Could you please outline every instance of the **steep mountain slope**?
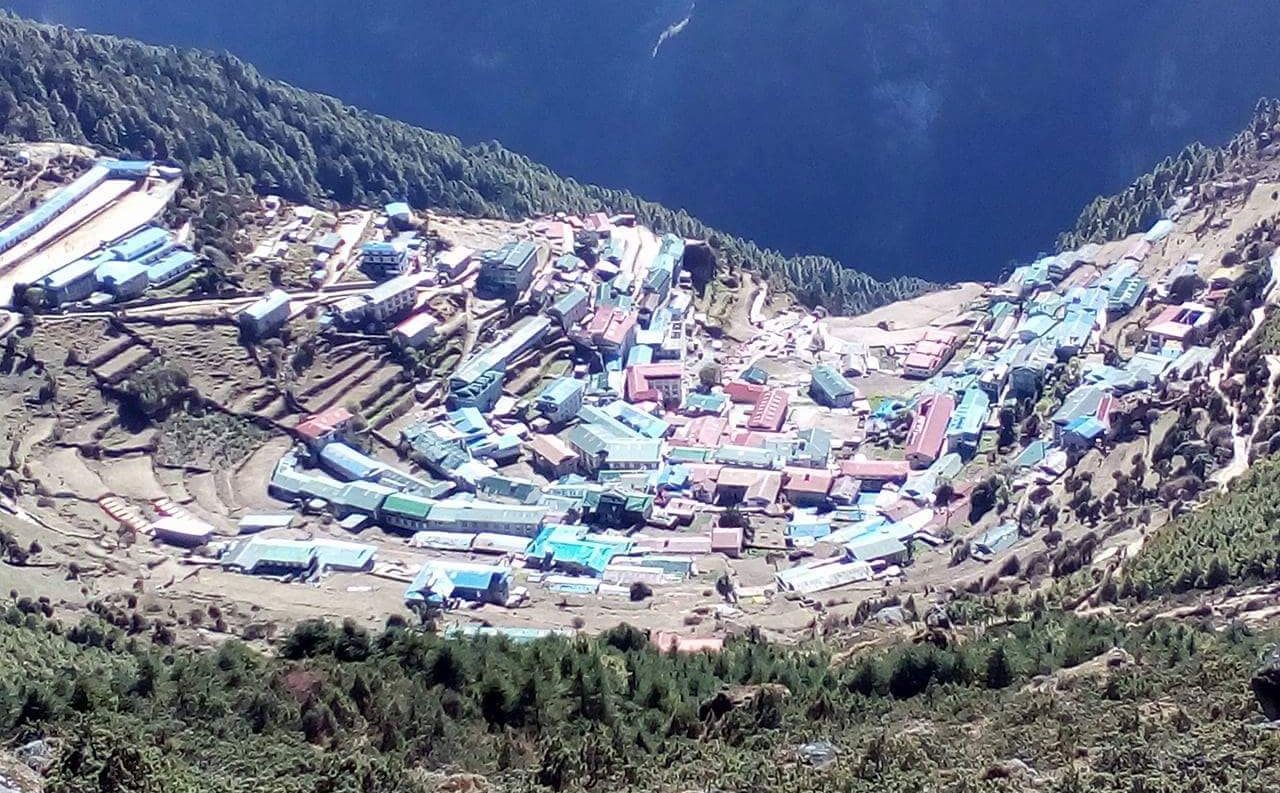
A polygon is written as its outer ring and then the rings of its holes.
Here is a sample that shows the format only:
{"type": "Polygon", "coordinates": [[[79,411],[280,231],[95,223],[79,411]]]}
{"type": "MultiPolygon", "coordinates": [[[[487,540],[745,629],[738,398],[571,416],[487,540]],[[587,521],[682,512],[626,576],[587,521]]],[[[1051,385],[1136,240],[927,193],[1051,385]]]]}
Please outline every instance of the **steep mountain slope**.
{"type": "Polygon", "coordinates": [[[1121,15],[1108,0],[1061,3],[1003,3],[729,0],[601,0],[590,2],[487,3],[309,0],[309,14],[293,14],[290,0],[234,0],[180,5],[167,0],[8,0],[4,5],[30,17],[156,43],[231,51],[274,77],[404,121],[479,142],[493,137],[566,175],[598,184],[619,185],[789,253],[819,250],[882,278],[907,270],[932,280],[991,278],[1007,261],[1041,251],[1097,191],[1111,193],[1192,139],[1221,143],[1244,124],[1254,100],[1280,92],[1280,19],[1266,0],[1243,0],[1229,9],[1191,0],[1132,5],[1121,15]]]}
{"type": "Polygon", "coordinates": [[[216,186],[236,184],[297,198],[328,198],[345,203],[408,199],[412,204],[468,214],[515,218],[556,210],[633,212],[656,229],[712,240],[727,260],[743,262],[804,302],[844,313],[857,313],[931,288],[924,280],[900,277],[883,283],[822,256],[786,258],[741,239],[721,234],[684,212],[641,199],[627,192],[580,184],[493,143],[465,148],[458,140],[348,107],[336,100],[263,78],[250,66],[230,56],[162,48],[4,17],[0,19],[0,128],[11,137],[88,143],[149,158],[173,158],[216,186]]]}
{"type": "Polygon", "coordinates": [[[303,791],[560,790],[723,790],[992,791],[1267,791],[1280,782],[1276,732],[1257,729],[1258,709],[1246,692],[1262,641],[1246,631],[1163,622],[1131,628],[1105,618],[1080,618],[1046,610],[936,631],[928,642],[839,656],[820,646],[792,650],[739,637],[718,656],[662,654],[636,630],[624,626],[595,639],[546,639],[524,646],[480,639],[446,641],[397,626],[376,637],[357,627],[302,623],[283,643],[279,656],[266,656],[235,640],[204,652],[168,647],[162,629],[148,642],[148,618],[106,605],[100,613],[121,627],[93,618],[69,630],[41,616],[44,604],[22,598],[0,614],[0,740],[19,742],[49,735],[59,739],[49,780],[51,790],[303,791]]]}
{"type": "Polygon", "coordinates": [[[1087,242],[1115,239],[1146,228],[1174,203],[1176,195],[1185,188],[1212,189],[1213,180],[1257,175],[1254,171],[1259,159],[1273,162],[1280,153],[1280,100],[1260,99],[1249,124],[1223,147],[1210,147],[1198,143],[1187,146],[1175,156],[1166,157],[1152,171],[1141,176],[1118,194],[1096,197],[1080,214],[1073,229],[1059,236],[1059,247],[1064,250],[1077,247],[1087,242]]]}

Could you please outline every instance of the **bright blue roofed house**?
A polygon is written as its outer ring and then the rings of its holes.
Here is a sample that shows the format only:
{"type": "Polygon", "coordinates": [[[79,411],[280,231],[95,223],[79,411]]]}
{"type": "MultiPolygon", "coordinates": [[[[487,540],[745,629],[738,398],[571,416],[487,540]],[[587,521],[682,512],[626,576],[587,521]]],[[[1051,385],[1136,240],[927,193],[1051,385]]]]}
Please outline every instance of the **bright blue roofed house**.
{"type": "Polygon", "coordinates": [[[986,392],[978,388],[972,388],[966,391],[951,416],[946,433],[949,451],[958,453],[965,457],[971,456],[975,452],[990,410],[990,399],[986,392]]]}
{"type": "Polygon", "coordinates": [[[819,404],[834,408],[842,408],[851,407],[853,403],[859,396],[856,387],[849,381],[835,368],[827,364],[823,364],[813,368],[810,389],[810,396],[819,404]]]}
{"type": "Polygon", "coordinates": [[[195,269],[198,262],[196,255],[191,251],[183,249],[174,249],[148,265],[148,277],[151,284],[159,286],[169,283],[195,269]]]}
{"type": "Polygon", "coordinates": [[[144,259],[154,254],[157,258],[170,242],[169,232],[161,228],[153,226],[147,226],[131,234],[112,245],[108,249],[115,258],[123,260],[131,260],[144,259]]]}
{"type": "Polygon", "coordinates": [[[341,442],[332,442],[325,445],[320,453],[321,462],[335,474],[346,480],[368,480],[377,476],[386,466],[355,449],[341,442]]]}
{"type": "Polygon", "coordinates": [[[566,421],[577,416],[583,404],[585,386],[582,381],[569,377],[559,377],[551,381],[538,395],[535,405],[537,410],[551,421],[557,423],[566,421]]]}
{"type": "Polygon", "coordinates": [[[510,595],[511,571],[501,566],[432,560],[425,563],[405,592],[406,601],[444,602],[451,600],[463,600],[471,602],[505,604],[510,595]]]}

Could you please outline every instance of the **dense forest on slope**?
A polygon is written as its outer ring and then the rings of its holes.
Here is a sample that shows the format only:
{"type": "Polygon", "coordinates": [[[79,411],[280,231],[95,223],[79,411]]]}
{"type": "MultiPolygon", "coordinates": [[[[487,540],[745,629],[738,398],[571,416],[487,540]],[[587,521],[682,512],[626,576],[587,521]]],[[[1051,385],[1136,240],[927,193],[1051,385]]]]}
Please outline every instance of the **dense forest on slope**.
{"type": "Polygon", "coordinates": [[[231,56],[160,47],[38,24],[7,15],[0,17],[0,131],[11,138],[89,143],[109,151],[180,162],[215,189],[274,191],[294,199],[327,199],[346,204],[406,199],[413,205],[469,215],[517,218],[558,210],[632,212],[657,229],[715,241],[723,258],[752,268],[808,305],[822,305],[841,313],[857,313],[931,288],[924,280],[903,277],[883,282],[819,256],[786,258],[742,239],[720,234],[681,210],[673,210],[622,191],[577,183],[494,143],[465,147],[456,139],[358,110],[330,98],[261,77],[254,68],[231,56]]]}
{"type": "Polygon", "coordinates": [[[1263,99],[1258,102],[1251,123],[1224,147],[1209,147],[1196,143],[1186,147],[1178,155],[1166,158],[1150,172],[1140,177],[1117,195],[1096,197],[1082,212],[1073,229],[1060,235],[1058,242],[1060,250],[1072,249],[1089,242],[1119,238],[1147,228],[1162,216],[1162,212],[1173,204],[1177,193],[1185,188],[1204,184],[1214,178],[1231,172],[1280,140],[1280,100],[1263,99]]]}
{"type": "Polygon", "coordinates": [[[491,639],[449,640],[396,625],[375,637],[356,627],[303,622],[272,658],[233,640],[210,652],[175,648],[148,638],[147,624],[106,614],[124,630],[92,617],[69,629],[42,615],[43,604],[12,600],[0,623],[0,738],[11,745],[45,736],[64,742],[50,777],[51,791],[386,791],[436,790],[440,773],[483,773],[500,789],[644,789],[974,791],[1036,788],[1048,791],[1265,791],[1280,785],[1280,734],[1252,728],[1260,716],[1247,687],[1263,637],[1163,621],[1132,629],[1102,618],[1078,618],[1047,610],[989,615],[984,632],[937,628],[931,641],[837,657],[820,647],[789,649],[742,636],[720,653],[685,656],[658,653],[641,633],[624,626],[593,639],[548,639],[518,646],[491,639]]]}
{"type": "Polygon", "coordinates": [[[883,279],[906,271],[931,280],[988,279],[1007,264],[1045,249],[1096,193],[1112,194],[1193,139],[1222,144],[1245,125],[1256,98],[1280,93],[1280,18],[1266,0],[1233,2],[1229,13],[1198,0],[1131,3],[1118,15],[1113,2],[1027,3],[723,0],[597,0],[592,3],[309,0],[309,14],[294,14],[288,0],[239,0],[178,4],[168,0],[6,0],[5,6],[31,18],[160,44],[231,51],[268,75],[378,113],[477,142],[497,137],[508,147],[582,181],[619,186],[702,218],[727,231],[790,253],[820,251],[883,279]]]}
{"type": "Polygon", "coordinates": [[[1117,591],[1119,598],[1133,596],[1140,599],[1197,589],[1214,589],[1228,584],[1245,585],[1280,580],[1280,457],[1270,457],[1254,463],[1242,479],[1235,482],[1227,493],[1216,495],[1200,508],[1181,516],[1159,531],[1125,569],[1117,591]]]}

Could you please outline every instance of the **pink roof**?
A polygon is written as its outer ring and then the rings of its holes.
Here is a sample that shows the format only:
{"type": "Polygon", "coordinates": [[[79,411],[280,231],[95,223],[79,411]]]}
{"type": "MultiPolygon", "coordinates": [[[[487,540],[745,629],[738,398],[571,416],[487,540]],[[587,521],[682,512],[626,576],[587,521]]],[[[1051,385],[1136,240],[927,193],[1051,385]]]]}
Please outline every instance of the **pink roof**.
{"type": "Polygon", "coordinates": [[[913,349],[913,353],[918,354],[923,354],[935,357],[941,357],[950,351],[950,347],[942,342],[930,340],[926,338],[918,342],[913,349]]]}
{"type": "Polygon", "coordinates": [[[661,551],[665,550],[667,542],[665,538],[651,535],[635,534],[630,537],[636,549],[640,550],[655,551],[661,551]]]}
{"type": "Polygon", "coordinates": [[[673,650],[680,653],[717,652],[723,650],[724,638],[716,637],[699,638],[681,636],[672,631],[657,631],[651,636],[651,641],[660,652],[669,652],[673,650]]]}
{"type": "Polygon", "coordinates": [[[335,406],[312,416],[297,425],[296,430],[300,435],[312,440],[318,439],[330,434],[352,418],[352,414],[345,407],[335,406]]]}
{"type": "Polygon", "coordinates": [[[399,323],[394,327],[394,331],[402,334],[406,336],[413,336],[422,330],[434,326],[437,321],[434,315],[426,311],[422,311],[414,314],[399,323]]]}
{"type": "Polygon", "coordinates": [[[1196,303],[1185,303],[1180,305],[1166,307],[1147,327],[1148,332],[1176,339],[1183,339],[1194,329],[1203,327],[1211,321],[1215,313],[1213,309],[1196,303]]]}
{"type": "Polygon", "coordinates": [[[925,332],[924,341],[936,342],[941,343],[949,347],[955,345],[958,340],[958,335],[954,332],[942,329],[931,328],[925,332]]]}
{"type": "Polygon", "coordinates": [[[714,447],[719,444],[728,427],[728,419],[717,416],[703,416],[692,419],[684,426],[679,428],[672,439],[672,443],[704,447],[714,447]]]}
{"type": "Polygon", "coordinates": [[[931,398],[914,418],[906,439],[906,453],[908,457],[919,455],[934,459],[940,454],[945,438],[947,426],[955,407],[955,399],[949,394],[938,394],[931,398]]]}
{"type": "Polygon", "coordinates": [[[785,490],[802,493],[826,495],[830,489],[834,478],[831,472],[824,469],[817,469],[788,467],[783,469],[786,476],[785,490]]]}
{"type": "Polygon", "coordinates": [[[712,550],[716,552],[728,551],[737,552],[741,551],[744,539],[744,531],[742,527],[713,527],[711,530],[710,539],[712,550]]]}
{"type": "Polygon", "coordinates": [[[789,393],[777,387],[766,392],[756,403],[751,413],[747,423],[748,428],[761,430],[776,431],[780,430],[785,420],[789,403],[789,393]]]}
{"type": "Polygon", "coordinates": [[[860,479],[885,480],[905,480],[909,472],[909,465],[906,461],[886,460],[844,460],[840,464],[841,473],[860,479]]]}
{"type": "Polygon", "coordinates": [[[1129,248],[1122,258],[1127,259],[1131,259],[1136,261],[1140,261],[1145,258],[1152,248],[1152,244],[1144,239],[1138,241],[1129,248]]]}
{"type": "Polygon", "coordinates": [[[436,260],[440,263],[452,268],[457,268],[467,263],[473,255],[473,249],[459,246],[436,254],[436,260]]]}
{"type": "Polygon", "coordinates": [[[926,370],[936,368],[940,363],[940,357],[918,352],[913,352],[905,358],[903,364],[904,368],[916,368],[926,370]]]}
{"type": "Polygon", "coordinates": [[[668,538],[665,543],[664,550],[675,553],[698,554],[711,553],[711,540],[709,535],[679,535],[668,538]]]}
{"type": "Polygon", "coordinates": [[[718,479],[722,470],[722,466],[717,464],[697,463],[688,463],[684,465],[689,474],[691,484],[701,483],[707,485],[714,484],[718,479]]]}
{"type": "Polygon", "coordinates": [[[781,486],[781,473],[774,471],[768,471],[753,484],[747,488],[744,501],[762,504],[769,504],[776,503],[781,486]]]}
{"type": "Polygon", "coordinates": [[[769,390],[767,386],[748,383],[743,381],[732,381],[724,386],[724,392],[733,402],[754,404],[769,390]]]}

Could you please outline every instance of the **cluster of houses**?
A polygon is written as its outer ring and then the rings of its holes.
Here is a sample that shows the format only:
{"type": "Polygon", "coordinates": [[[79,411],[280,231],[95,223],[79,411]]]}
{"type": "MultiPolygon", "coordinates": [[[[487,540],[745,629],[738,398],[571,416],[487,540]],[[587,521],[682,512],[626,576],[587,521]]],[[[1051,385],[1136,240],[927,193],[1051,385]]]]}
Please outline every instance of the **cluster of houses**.
{"type": "MultiPolygon", "coordinates": [[[[177,243],[168,231],[157,226],[143,225],[102,244],[96,251],[50,270],[33,285],[39,290],[38,304],[31,308],[54,308],[83,301],[99,304],[139,297],[150,287],[170,284],[193,270],[198,264],[197,255],[177,243]]],[[[54,222],[69,215],[79,202],[110,181],[136,184],[152,177],[170,180],[181,178],[181,170],[147,161],[104,159],[94,164],[87,172],[60,189],[0,231],[0,253],[11,249],[54,222]]]]}
{"type": "MultiPolygon", "coordinates": [[[[700,555],[827,545],[838,549],[776,572],[773,589],[807,593],[899,574],[920,547],[941,545],[961,526],[972,484],[963,475],[973,458],[997,452],[1001,407],[1042,402],[1049,374],[1065,361],[1078,361],[1079,381],[1056,403],[1039,436],[1014,450],[1011,461],[1030,481],[1051,482],[1066,470],[1069,450],[1087,448],[1109,437],[1118,414],[1146,404],[1160,379],[1205,369],[1214,357],[1208,337],[1228,272],[1198,286],[1199,302],[1170,302],[1142,327],[1137,350],[1126,360],[1100,353],[1099,340],[1109,324],[1172,294],[1171,281],[1198,273],[1195,260],[1153,287],[1140,273],[1143,259],[1171,226],[1163,222],[1116,261],[1101,262],[1097,245],[1038,259],[990,292],[975,321],[959,328],[930,328],[897,360],[904,379],[918,383],[873,407],[856,385],[856,377],[882,364],[867,348],[847,349],[837,362],[811,355],[807,381],[773,380],[762,360],[742,361],[715,384],[698,375],[696,324],[682,238],[643,236],[632,218],[597,215],[541,221],[527,238],[487,251],[452,249],[423,264],[394,239],[364,246],[361,267],[378,285],[334,307],[338,324],[383,326],[400,345],[416,346],[434,333],[434,321],[414,311],[415,288],[425,280],[475,275],[477,292],[526,308],[522,315],[459,364],[448,377],[445,404],[416,418],[399,432],[399,451],[420,473],[378,461],[362,450],[342,407],[312,417],[295,428],[301,444],[282,459],[271,479],[272,494],[308,508],[329,511],[348,530],[377,525],[430,554],[408,584],[407,600],[509,603],[528,594],[512,577],[517,568],[552,593],[625,594],[633,584],[676,582],[696,573],[700,555]],[[517,393],[506,390],[549,344],[567,344],[573,347],[573,369],[517,393]],[[908,427],[900,454],[867,454],[859,442],[891,425],[908,427]]],[[[223,562],[237,569],[355,569],[367,562],[359,544],[301,550],[253,538],[223,562]]],[[[970,539],[975,557],[993,557],[1019,540],[1016,526],[1001,524],[970,539]]],[[[288,296],[274,292],[246,311],[254,317],[288,316],[288,296]]],[[[821,349],[812,321],[788,323],[796,348],[821,349]]]]}

